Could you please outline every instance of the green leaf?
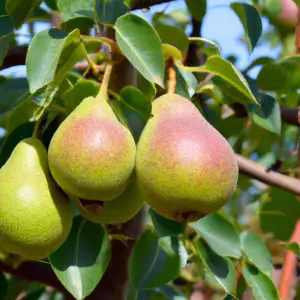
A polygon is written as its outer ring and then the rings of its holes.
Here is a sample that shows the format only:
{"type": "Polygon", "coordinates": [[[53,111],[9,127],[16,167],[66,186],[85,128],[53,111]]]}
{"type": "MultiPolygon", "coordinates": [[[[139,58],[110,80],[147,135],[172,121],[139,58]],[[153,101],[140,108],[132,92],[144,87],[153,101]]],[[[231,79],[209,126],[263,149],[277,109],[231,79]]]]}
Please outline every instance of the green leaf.
{"type": "Polygon", "coordinates": [[[175,93],[180,95],[186,98],[191,99],[191,98],[195,93],[198,83],[196,78],[194,74],[183,69],[179,68],[175,65],[174,69],[176,73],[176,84],[175,93]]]}
{"type": "Polygon", "coordinates": [[[130,86],[126,86],[121,90],[120,95],[122,103],[132,110],[140,114],[146,121],[150,117],[152,108],[151,101],[145,97],[145,95],[138,89],[134,87],[130,86]]]}
{"type": "Polygon", "coordinates": [[[154,210],[150,209],[150,213],[152,220],[154,226],[157,234],[161,237],[171,236],[175,236],[179,235],[184,234],[184,233],[186,229],[186,225],[182,223],[167,219],[155,212],[154,210]]]}
{"type": "Polygon", "coordinates": [[[240,244],[239,235],[237,229],[226,219],[218,213],[214,213],[201,219],[196,222],[189,224],[209,245],[215,252],[222,256],[227,256],[237,258],[241,256],[240,244]]]}
{"type": "Polygon", "coordinates": [[[0,103],[0,116],[5,113],[11,110],[17,106],[29,97],[28,83],[26,78],[11,78],[4,80],[4,81],[0,86],[0,96],[1,94],[0,103]]]}
{"type": "Polygon", "coordinates": [[[252,93],[246,80],[238,69],[232,64],[228,61],[219,56],[214,55],[209,57],[204,66],[194,67],[189,67],[178,64],[178,66],[188,71],[193,72],[209,72],[219,76],[231,84],[239,91],[244,94],[247,98],[249,103],[253,102],[257,104],[257,101],[252,93]]]}
{"type": "Polygon", "coordinates": [[[48,7],[52,10],[58,10],[57,3],[56,4],[57,0],[46,0],[44,1],[48,7]]]}
{"type": "Polygon", "coordinates": [[[107,233],[101,225],[90,222],[78,216],[74,218],[71,232],[63,245],[54,253],[49,258],[49,260],[52,268],[59,279],[66,289],[77,299],[84,299],[93,291],[99,282],[106,270],[110,259],[110,245],[107,233]]]}
{"type": "Polygon", "coordinates": [[[159,22],[157,22],[154,27],[163,43],[169,44],[177,48],[182,52],[188,47],[189,41],[184,31],[174,26],[166,25],[159,22]]]}
{"type": "Polygon", "coordinates": [[[186,264],[187,258],[187,253],[182,242],[176,237],[169,237],[159,238],[152,230],[147,229],[135,244],[129,264],[129,272],[131,281],[134,287],[138,290],[148,289],[160,286],[172,280],[178,276],[181,268],[186,264]]]}
{"type": "Polygon", "coordinates": [[[248,110],[249,114],[253,121],[259,126],[275,134],[280,135],[281,131],[281,116],[279,103],[271,96],[266,94],[261,94],[260,100],[261,108],[254,104],[248,104],[248,110]]]}
{"type": "Polygon", "coordinates": [[[162,45],[158,35],[151,25],[147,23],[144,19],[132,14],[128,14],[118,18],[115,26],[117,43],[124,54],[136,69],[149,81],[164,87],[164,58],[162,45]]]}
{"type": "Polygon", "coordinates": [[[136,300],[169,300],[169,299],[164,293],[159,290],[155,289],[151,289],[153,290],[148,290],[140,291],[138,294],[136,298],[136,300]]]}
{"type": "Polygon", "coordinates": [[[272,265],[271,256],[268,249],[265,244],[263,240],[257,235],[250,232],[245,231],[240,234],[240,237],[242,250],[248,260],[260,270],[261,272],[270,277],[272,276],[272,265]]]}
{"type": "Polygon", "coordinates": [[[296,242],[289,242],[291,243],[286,243],[285,242],[284,247],[289,250],[295,254],[296,254],[297,257],[300,258],[300,245],[296,242]]]}
{"type": "Polygon", "coordinates": [[[262,23],[261,18],[256,8],[252,5],[251,5],[244,3],[239,3],[235,2],[230,4],[231,7],[235,12],[239,18],[244,28],[246,37],[246,42],[250,52],[255,48],[259,39],[262,34],[262,23]]]}
{"type": "Polygon", "coordinates": [[[206,13],[207,9],[207,5],[206,0],[185,0],[187,7],[193,18],[201,22],[203,19],[206,13]]]}
{"type": "Polygon", "coordinates": [[[279,300],[279,297],[278,292],[274,284],[270,278],[264,274],[259,271],[256,267],[246,263],[247,264],[244,264],[242,272],[245,279],[248,285],[251,289],[253,295],[255,299],[260,300],[279,300]]]}
{"type": "Polygon", "coordinates": [[[270,57],[259,57],[259,58],[253,61],[243,72],[244,73],[246,73],[253,68],[257,66],[264,65],[270,63],[274,61],[274,59],[270,57]]]}
{"type": "Polygon", "coordinates": [[[8,290],[8,283],[6,279],[6,278],[3,273],[0,273],[0,300],[5,300],[6,298],[6,297],[8,290]]]}
{"type": "Polygon", "coordinates": [[[236,278],[236,272],[234,266],[232,262],[229,258],[220,256],[215,252],[207,245],[204,245],[198,238],[195,242],[195,245],[202,262],[204,266],[209,273],[221,286],[227,293],[232,293],[235,289],[237,276],[236,278]]]}
{"type": "Polygon", "coordinates": [[[58,8],[61,13],[63,20],[66,21],[73,19],[80,18],[94,20],[94,9],[96,1],[97,0],[58,0],[57,3],[58,8]]]}
{"type": "Polygon", "coordinates": [[[20,28],[32,11],[35,8],[41,4],[42,0],[25,0],[27,1],[21,0],[6,0],[6,9],[8,14],[11,18],[16,28],[20,28]]]}
{"type": "Polygon", "coordinates": [[[150,101],[153,101],[155,97],[157,91],[155,85],[147,80],[138,72],[137,77],[137,86],[144,94],[150,101]]]}
{"type": "Polygon", "coordinates": [[[16,107],[9,113],[7,117],[8,122],[6,129],[9,134],[12,130],[13,130],[20,125],[29,121],[33,116],[35,112],[39,107],[35,102],[28,98],[16,107]]]}
{"type": "Polygon", "coordinates": [[[65,77],[67,73],[71,70],[76,62],[82,60],[84,53],[82,47],[80,44],[80,33],[78,29],[74,30],[69,35],[58,29],[47,29],[36,34],[32,40],[29,47],[26,60],[26,66],[28,79],[31,93],[35,93],[40,89],[51,83],[53,85],[59,85],[65,77]],[[38,60],[40,63],[36,64],[38,60]]]}
{"type": "Polygon", "coordinates": [[[269,198],[268,200],[263,202],[260,209],[259,214],[259,220],[260,226],[264,233],[268,234],[272,233],[276,238],[281,240],[286,241],[290,239],[296,224],[299,218],[300,214],[300,202],[297,200],[295,195],[284,191],[279,189],[272,188],[270,191],[269,198]]]}
{"type": "Polygon", "coordinates": [[[6,35],[8,36],[1,37],[0,40],[0,67],[2,64],[4,59],[9,48],[10,43],[13,39],[13,35],[6,35]]]}
{"type": "Polygon", "coordinates": [[[81,102],[85,98],[90,96],[94,96],[94,97],[98,94],[99,90],[99,86],[96,85],[93,81],[84,79],[80,79],[82,80],[77,81],[75,85],[69,90],[64,93],[61,97],[68,112],[69,113],[71,113],[81,102]]]}
{"type": "Polygon", "coordinates": [[[32,136],[35,122],[26,122],[15,128],[8,136],[5,140],[4,144],[2,146],[1,144],[0,161],[0,168],[4,165],[10,156],[12,152],[18,143],[22,140],[26,138],[28,138],[32,136]]]}
{"type": "Polygon", "coordinates": [[[183,59],[181,52],[175,47],[171,45],[167,44],[163,44],[162,47],[163,45],[164,56],[165,60],[167,60],[171,57],[172,57],[180,61],[184,60],[183,59]]]}
{"type": "Polygon", "coordinates": [[[98,17],[101,22],[105,24],[115,24],[115,23],[118,18],[119,17],[123,15],[128,11],[128,7],[125,5],[123,0],[96,0],[96,10],[98,14],[98,17]]]}
{"type": "Polygon", "coordinates": [[[221,51],[218,45],[214,42],[210,40],[204,38],[196,37],[189,37],[190,44],[191,43],[193,43],[200,47],[200,51],[204,53],[209,57],[213,55],[221,56],[220,55],[221,51]]]}
{"type": "Polygon", "coordinates": [[[299,6],[300,6],[300,0],[293,0],[296,5],[299,6]]]}
{"type": "Polygon", "coordinates": [[[4,15],[6,16],[0,16],[0,66],[1,66],[8,50],[9,46],[10,43],[13,38],[13,35],[12,35],[14,28],[13,24],[8,16],[4,15]]]}
{"type": "Polygon", "coordinates": [[[8,35],[12,33],[14,29],[13,22],[12,24],[11,20],[9,16],[0,16],[0,38],[4,36],[8,35]]]}
{"type": "Polygon", "coordinates": [[[257,78],[258,82],[260,88],[266,91],[272,91],[280,93],[286,93],[297,90],[300,84],[300,75],[299,71],[300,65],[300,59],[299,55],[294,57],[289,57],[285,59],[267,64],[263,66],[257,78]],[[272,80],[269,79],[272,78],[272,80]]]}

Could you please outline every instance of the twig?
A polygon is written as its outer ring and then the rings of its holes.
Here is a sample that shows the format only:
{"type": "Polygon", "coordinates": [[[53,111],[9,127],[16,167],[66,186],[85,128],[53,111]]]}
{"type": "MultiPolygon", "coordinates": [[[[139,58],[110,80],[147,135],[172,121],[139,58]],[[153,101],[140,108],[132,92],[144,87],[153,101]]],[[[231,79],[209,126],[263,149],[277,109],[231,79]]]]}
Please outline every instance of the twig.
{"type": "Polygon", "coordinates": [[[204,80],[200,82],[197,88],[197,90],[208,84],[213,77],[215,77],[215,74],[209,73],[204,79],[204,80]]]}
{"type": "Polygon", "coordinates": [[[295,44],[296,46],[296,54],[300,54],[300,8],[298,8],[298,16],[296,28],[295,34],[296,36],[295,44]]]}

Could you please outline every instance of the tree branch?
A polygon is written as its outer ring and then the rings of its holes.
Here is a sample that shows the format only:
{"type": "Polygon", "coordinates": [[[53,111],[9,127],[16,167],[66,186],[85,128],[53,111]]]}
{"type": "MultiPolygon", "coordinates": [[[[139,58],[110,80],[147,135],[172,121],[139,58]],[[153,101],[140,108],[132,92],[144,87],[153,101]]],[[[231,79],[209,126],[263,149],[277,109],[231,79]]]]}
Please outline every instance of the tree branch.
{"type": "Polygon", "coordinates": [[[300,195],[300,180],[295,178],[272,171],[267,172],[264,166],[260,164],[246,158],[240,155],[236,154],[237,162],[238,160],[239,171],[244,174],[252,178],[262,182],[268,185],[282,189],[293,194],[300,195]]]}
{"type": "Polygon", "coordinates": [[[135,10],[139,9],[150,8],[150,6],[152,6],[165,3],[172,2],[176,0],[137,0],[133,2],[135,3],[131,5],[131,10],[135,10]]]}

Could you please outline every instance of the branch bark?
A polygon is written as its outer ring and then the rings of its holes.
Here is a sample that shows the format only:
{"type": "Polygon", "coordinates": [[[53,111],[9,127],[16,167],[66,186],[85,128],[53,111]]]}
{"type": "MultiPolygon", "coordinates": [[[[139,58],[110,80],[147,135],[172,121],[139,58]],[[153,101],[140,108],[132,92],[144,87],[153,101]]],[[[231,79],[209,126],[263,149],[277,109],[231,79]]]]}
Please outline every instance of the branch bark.
{"type": "Polygon", "coordinates": [[[136,0],[132,6],[131,4],[131,10],[135,10],[139,9],[150,8],[150,6],[152,6],[165,3],[172,2],[176,0],[136,0]]]}
{"type": "Polygon", "coordinates": [[[279,188],[294,194],[300,195],[300,180],[295,178],[272,171],[267,172],[264,166],[260,164],[246,158],[240,155],[236,154],[237,162],[238,160],[239,171],[244,174],[252,178],[262,182],[268,185],[279,188]]]}

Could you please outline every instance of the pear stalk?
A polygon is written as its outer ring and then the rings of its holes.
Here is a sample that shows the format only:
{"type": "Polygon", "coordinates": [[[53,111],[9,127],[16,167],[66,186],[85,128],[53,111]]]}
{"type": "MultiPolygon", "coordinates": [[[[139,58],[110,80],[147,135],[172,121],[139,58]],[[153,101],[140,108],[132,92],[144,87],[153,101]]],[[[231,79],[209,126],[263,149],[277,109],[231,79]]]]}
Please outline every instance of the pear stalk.
{"type": "Polygon", "coordinates": [[[96,95],[96,99],[100,101],[107,100],[108,94],[107,94],[109,82],[112,70],[113,67],[111,62],[108,62],[106,67],[105,69],[104,76],[102,81],[100,90],[97,96],[96,95]]]}

